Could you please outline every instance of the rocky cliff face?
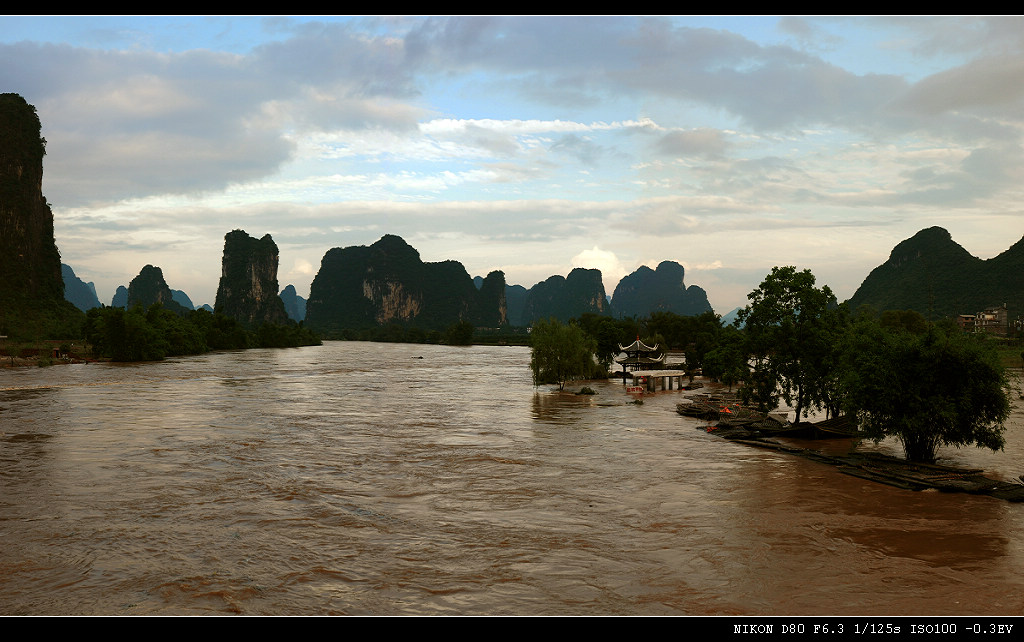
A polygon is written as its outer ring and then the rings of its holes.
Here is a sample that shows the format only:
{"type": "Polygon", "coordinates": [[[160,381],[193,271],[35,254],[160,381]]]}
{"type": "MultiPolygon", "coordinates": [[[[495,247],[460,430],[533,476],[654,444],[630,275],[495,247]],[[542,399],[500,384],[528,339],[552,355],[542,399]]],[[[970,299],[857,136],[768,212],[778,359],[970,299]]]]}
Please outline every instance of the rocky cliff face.
{"type": "Polygon", "coordinates": [[[622,317],[648,317],[652,312],[665,311],[686,316],[695,316],[712,310],[704,290],[696,286],[686,287],[684,281],[684,267],[673,261],[662,261],[654,271],[646,266],[642,266],[632,273],[624,277],[615,288],[612,299],[615,315],[622,317]]]}
{"type": "Polygon", "coordinates": [[[479,288],[476,303],[476,310],[475,319],[478,325],[488,327],[497,327],[509,325],[509,316],[506,295],[506,282],[504,273],[500,271],[492,271],[483,280],[479,288]]]}
{"type": "Polygon", "coordinates": [[[279,260],[278,248],[269,233],[259,240],[240,230],[235,230],[226,234],[222,266],[222,272],[215,303],[215,310],[239,322],[250,329],[265,323],[287,324],[288,317],[278,291],[277,273],[279,260]]]}
{"type": "Polygon", "coordinates": [[[30,335],[48,331],[38,326],[45,318],[59,322],[79,313],[73,305],[65,300],[60,257],[54,237],[52,212],[41,192],[45,141],[41,136],[41,125],[34,107],[30,105],[18,94],[0,94],[0,276],[0,333],[18,337],[23,330],[30,335]]]}
{"type": "Polygon", "coordinates": [[[524,305],[521,320],[525,326],[537,320],[553,317],[563,322],[586,313],[609,314],[609,307],[600,270],[592,269],[576,268],[569,273],[568,277],[553,276],[534,286],[528,291],[524,305]]]}
{"type": "Polygon", "coordinates": [[[319,271],[312,284],[307,307],[307,323],[311,327],[329,334],[348,329],[366,328],[394,323],[432,329],[442,329],[458,321],[467,321],[475,325],[495,326],[507,323],[507,312],[504,305],[504,274],[494,271],[483,281],[479,291],[461,263],[449,260],[435,263],[423,262],[418,252],[398,236],[386,235],[372,245],[332,249],[325,254],[319,271]]]}

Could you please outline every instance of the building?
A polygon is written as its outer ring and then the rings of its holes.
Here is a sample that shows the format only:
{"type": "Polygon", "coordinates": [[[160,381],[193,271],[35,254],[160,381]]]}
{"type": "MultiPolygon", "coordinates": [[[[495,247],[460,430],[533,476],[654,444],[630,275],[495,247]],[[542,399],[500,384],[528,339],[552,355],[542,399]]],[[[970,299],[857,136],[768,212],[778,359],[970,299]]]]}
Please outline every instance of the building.
{"type": "Polygon", "coordinates": [[[973,331],[978,332],[986,332],[1000,336],[1006,336],[1008,333],[1008,313],[1006,304],[1005,303],[1000,306],[987,308],[974,316],[973,331]]]}

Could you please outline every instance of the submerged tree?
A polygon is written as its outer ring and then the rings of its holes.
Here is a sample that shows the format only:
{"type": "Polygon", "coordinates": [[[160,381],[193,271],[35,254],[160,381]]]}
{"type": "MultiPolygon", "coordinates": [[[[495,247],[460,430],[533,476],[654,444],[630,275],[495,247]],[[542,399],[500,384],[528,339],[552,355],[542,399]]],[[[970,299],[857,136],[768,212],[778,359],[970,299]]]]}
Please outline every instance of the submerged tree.
{"type": "Polygon", "coordinates": [[[531,333],[531,366],[534,384],[557,383],[562,390],[567,381],[588,377],[593,372],[595,364],[593,356],[596,349],[596,343],[578,326],[574,324],[564,325],[552,317],[546,321],[541,320],[534,324],[531,333]]]}
{"type": "Polygon", "coordinates": [[[747,296],[751,303],[738,314],[738,323],[745,324],[748,342],[746,351],[754,358],[753,368],[743,389],[746,400],[754,402],[763,412],[777,407],[780,397],[795,408],[797,421],[810,406],[823,407],[829,398],[827,384],[836,365],[833,356],[837,345],[833,333],[838,321],[829,310],[835,308],[835,298],[828,286],[815,288],[815,278],[809,270],[799,272],[792,266],[774,268],[757,289],[747,296]]]}
{"type": "Polygon", "coordinates": [[[901,441],[908,461],[934,462],[937,448],[942,445],[962,446],[974,444],[998,451],[1004,446],[1004,422],[1009,414],[1009,383],[994,347],[981,336],[965,334],[955,329],[942,330],[932,326],[925,332],[888,331],[873,323],[861,322],[852,331],[844,374],[845,404],[847,411],[856,414],[864,430],[877,441],[891,435],[901,441]]]}

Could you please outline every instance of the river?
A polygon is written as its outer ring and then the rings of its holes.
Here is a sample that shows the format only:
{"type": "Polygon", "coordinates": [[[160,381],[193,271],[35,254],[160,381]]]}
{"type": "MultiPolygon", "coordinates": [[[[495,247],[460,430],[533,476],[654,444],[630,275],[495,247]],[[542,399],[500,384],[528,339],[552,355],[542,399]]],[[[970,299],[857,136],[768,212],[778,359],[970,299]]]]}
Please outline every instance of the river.
{"type": "MultiPolygon", "coordinates": [[[[682,391],[650,393],[636,406],[617,382],[590,384],[599,394],[584,397],[531,384],[527,348],[327,342],[319,347],[215,353],[143,364],[91,364],[0,370],[0,615],[282,615],[344,614],[359,615],[1021,615],[1024,603],[1024,506],[982,496],[906,491],[840,474],[836,469],[793,456],[730,443],[698,429],[703,423],[674,413],[682,391]]],[[[944,461],[978,467],[1007,480],[1024,472],[1024,414],[1015,396],[1005,451],[942,450],[944,461]]],[[[847,450],[850,440],[815,443],[815,447],[847,450]]],[[[897,444],[860,445],[899,453],[897,444]]]]}

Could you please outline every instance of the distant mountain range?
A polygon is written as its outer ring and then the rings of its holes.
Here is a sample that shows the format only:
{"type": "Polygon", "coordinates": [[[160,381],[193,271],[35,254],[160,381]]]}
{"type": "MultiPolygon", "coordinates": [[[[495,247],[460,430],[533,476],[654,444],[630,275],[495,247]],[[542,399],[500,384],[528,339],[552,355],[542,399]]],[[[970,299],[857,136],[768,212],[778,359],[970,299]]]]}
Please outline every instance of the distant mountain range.
{"type": "Polygon", "coordinates": [[[711,310],[705,291],[697,286],[686,287],[683,281],[684,268],[676,262],[664,261],[654,270],[643,266],[621,281],[610,304],[599,269],[575,268],[566,277],[554,275],[528,289],[520,285],[507,285],[501,272],[493,272],[486,277],[469,277],[461,263],[451,260],[434,263],[423,262],[414,248],[398,236],[386,235],[372,245],[332,249],[326,253],[311,289],[307,310],[307,320],[311,327],[328,335],[347,329],[357,329],[396,323],[429,329],[439,329],[461,320],[479,327],[526,326],[538,320],[553,317],[563,321],[589,313],[601,315],[646,316],[653,311],[663,310],[685,315],[696,315],[711,310]]]}
{"type": "MultiPolygon", "coordinates": [[[[609,303],[600,271],[576,268],[566,277],[555,275],[529,288],[507,284],[500,270],[472,280],[459,261],[422,262],[419,253],[398,236],[386,235],[372,245],[335,248],[326,252],[306,303],[290,285],[277,294],[277,248],[269,234],[258,241],[239,229],[226,235],[223,269],[216,307],[249,324],[303,319],[317,329],[361,328],[396,323],[438,329],[462,320],[483,328],[526,324],[550,316],[564,320],[588,313],[643,317],[660,310],[693,316],[711,309],[704,289],[683,284],[684,268],[676,262],[664,261],[653,270],[644,265],[619,282],[609,303]]],[[[44,143],[36,110],[17,94],[0,94],[0,301],[0,331],[16,336],[57,335],[73,330],[83,311],[99,305],[94,284],[82,281],[70,266],[62,264],[53,236],[53,216],[41,192],[44,143]]],[[[855,309],[867,303],[878,311],[911,309],[931,319],[976,313],[987,308],[1006,304],[1011,319],[1024,314],[1024,238],[994,258],[983,260],[968,253],[941,227],[930,227],[897,244],[886,261],[870,272],[848,303],[855,309]]],[[[159,267],[146,265],[128,287],[120,286],[111,301],[114,306],[161,304],[182,312],[196,307],[183,291],[169,289],[159,267]]]]}
{"type": "MultiPolygon", "coordinates": [[[[299,321],[310,318],[311,327],[324,331],[381,326],[392,322],[436,330],[463,319],[479,327],[526,326],[541,318],[555,317],[563,321],[588,313],[640,318],[660,310],[688,316],[712,310],[703,288],[684,285],[684,267],[673,261],[663,261],[654,270],[644,265],[620,280],[609,303],[599,270],[576,268],[565,277],[555,275],[530,287],[505,283],[503,272],[470,278],[459,261],[422,262],[417,251],[399,237],[388,234],[370,246],[338,247],[326,253],[308,302],[298,295],[293,285],[286,286],[277,297],[289,319],[299,321]]],[[[1011,319],[1024,313],[1024,238],[996,257],[982,261],[953,241],[949,232],[939,226],[922,230],[895,246],[886,262],[872,270],[848,302],[853,310],[866,303],[878,311],[911,309],[933,319],[973,313],[1006,303],[1011,319]]],[[[66,298],[83,311],[99,305],[93,284],[81,281],[70,266],[61,264],[66,298]]],[[[138,303],[164,301],[166,285],[158,268],[147,266],[133,282],[138,303]]],[[[189,310],[195,307],[185,292],[167,289],[173,304],[189,310]]],[[[121,286],[111,304],[128,306],[130,290],[121,286]]],[[[244,264],[238,284],[253,281],[244,264]]],[[[266,243],[246,236],[238,246],[266,243]]],[[[275,279],[260,287],[273,292],[275,279]]],[[[731,322],[736,310],[723,317],[723,323],[731,322]]],[[[276,244],[262,261],[276,256],[276,244]]]]}
{"type": "Polygon", "coordinates": [[[90,282],[86,283],[76,276],[71,266],[61,263],[61,272],[64,283],[64,298],[84,312],[90,309],[101,305],[98,299],[94,283],[90,282]]]}

